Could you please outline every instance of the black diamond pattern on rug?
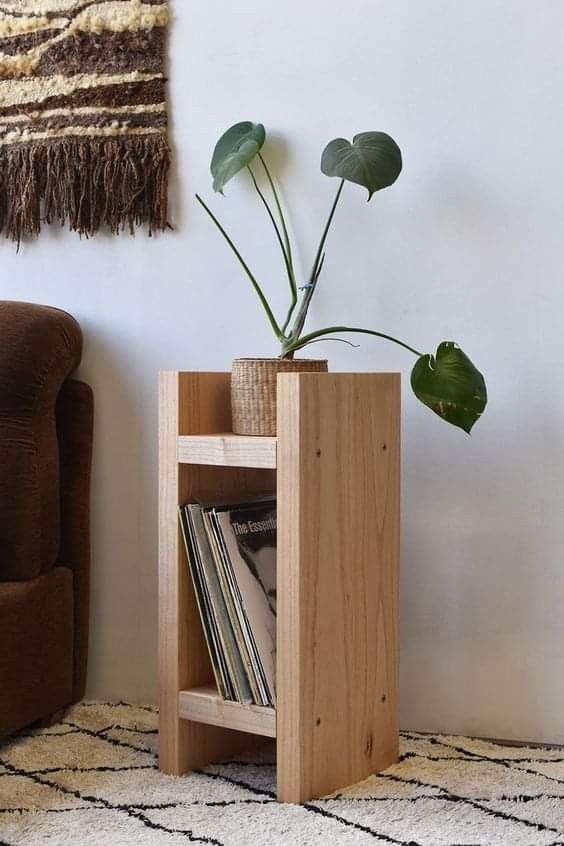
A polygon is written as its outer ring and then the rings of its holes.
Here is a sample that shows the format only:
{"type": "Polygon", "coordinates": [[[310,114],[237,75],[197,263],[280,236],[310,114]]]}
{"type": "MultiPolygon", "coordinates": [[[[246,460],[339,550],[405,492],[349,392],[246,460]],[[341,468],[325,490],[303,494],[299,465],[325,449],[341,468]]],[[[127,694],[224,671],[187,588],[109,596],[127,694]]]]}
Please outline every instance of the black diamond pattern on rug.
{"type": "Polygon", "coordinates": [[[227,761],[177,780],[158,772],[156,709],[119,703],[82,703],[69,711],[63,722],[49,729],[25,732],[0,744],[0,846],[158,846],[198,843],[219,846],[289,846],[388,844],[399,846],[564,846],[564,752],[560,749],[522,749],[467,738],[403,733],[400,764],[359,784],[324,799],[299,806],[279,805],[275,800],[275,772],[272,747],[255,750],[235,761],[227,761]]]}

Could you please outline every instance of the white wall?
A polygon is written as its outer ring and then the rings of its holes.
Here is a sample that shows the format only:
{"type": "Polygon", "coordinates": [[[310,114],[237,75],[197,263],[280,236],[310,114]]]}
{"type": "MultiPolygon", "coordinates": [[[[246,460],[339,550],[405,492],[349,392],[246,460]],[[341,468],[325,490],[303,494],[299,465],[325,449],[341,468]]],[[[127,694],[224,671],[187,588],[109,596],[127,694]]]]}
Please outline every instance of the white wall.
{"type": "MultiPolygon", "coordinates": [[[[319,1],[275,3],[177,0],[171,47],[172,109],[178,191],[175,201],[176,233],[153,240],[100,238],[81,242],[74,236],[52,232],[17,255],[6,242],[2,248],[0,296],[55,304],[74,313],[82,323],[87,343],[81,374],[94,385],[97,406],[94,492],[92,645],[89,696],[151,701],[156,694],[156,379],[159,368],[227,369],[233,356],[276,352],[251,290],[192,199],[197,188],[212,199],[281,308],[285,294],[275,245],[248,189],[230,185],[225,199],[212,197],[207,172],[210,151],[220,130],[240,119],[262,120],[277,138],[268,153],[281,171],[306,271],[335,186],[318,171],[319,152],[331,137],[380,128],[394,135],[404,150],[405,168],[398,184],[366,205],[362,191],[349,187],[339,212],[310,325],[344,319],[391,332],[428,351],[441,339],[456,339],[487,375],[491,405],[470,439],[440,421],[411,397],[405,379],[402,654],[402,722],[405,727],[564,742],[564,425],[564,373],[562,365],[564,156],[562,31],[564,8],[558,0],[476,0],[468,4],[431,0],[349,0],[346,6],[319,1]]],[[[359,351],[335,344],[313,348],[330,356],[332,369],[410,369],[410,354],[367,338],[359,351]]]]}

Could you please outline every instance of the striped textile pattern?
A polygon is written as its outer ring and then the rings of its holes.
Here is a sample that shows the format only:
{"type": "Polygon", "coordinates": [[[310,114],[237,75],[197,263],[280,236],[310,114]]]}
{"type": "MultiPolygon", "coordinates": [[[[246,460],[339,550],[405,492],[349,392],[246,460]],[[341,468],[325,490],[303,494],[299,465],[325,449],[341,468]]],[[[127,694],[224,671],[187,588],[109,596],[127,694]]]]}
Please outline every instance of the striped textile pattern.
{"type": "Polygon", "coordinates": [[[168,146],[165,65],[168,0],[0,0],[0,231],[16,242],[39,234],[43,222],[68,225],[71,230],[89,236],[106,227],[116,234],[145,224],[150,232],[167,229],[167,196],[170,155],[168,146]]]}

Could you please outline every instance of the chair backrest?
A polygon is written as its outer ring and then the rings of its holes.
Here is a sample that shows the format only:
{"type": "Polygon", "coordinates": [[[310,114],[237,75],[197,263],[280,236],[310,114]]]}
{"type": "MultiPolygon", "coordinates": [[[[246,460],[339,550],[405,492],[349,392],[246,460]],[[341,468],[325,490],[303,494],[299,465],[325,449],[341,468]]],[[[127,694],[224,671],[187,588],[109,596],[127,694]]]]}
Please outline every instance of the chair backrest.
{"type": "Polygon", "coordinates": [[[0,301],[0,581],[17,581],[29,579],[51,568],[57,560],[60,538],[59,454],[58,448],[55,409],[58,394],[64,381],[79,364],[82,351],[82,333],[75,319],[59,309],[27,303],[0,301]]]}

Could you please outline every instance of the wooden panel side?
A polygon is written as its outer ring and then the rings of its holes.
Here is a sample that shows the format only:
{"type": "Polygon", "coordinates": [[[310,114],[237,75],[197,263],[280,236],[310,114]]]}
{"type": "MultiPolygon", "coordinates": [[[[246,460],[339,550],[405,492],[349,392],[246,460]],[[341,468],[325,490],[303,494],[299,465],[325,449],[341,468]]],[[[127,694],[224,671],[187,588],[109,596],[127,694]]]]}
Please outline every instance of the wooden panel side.
{"type": "Polygon", "coordinates": [[[300,472],[301,454],[300,431],[300,382],[296,379],[278,380],[277,390],[277,646],[276,688],[277,698],[277,784],[278,800],[288,802],[302,802],[302,788],[303,772],[301,742],[301,695],[305,663],[300,658],[302,646],[300,558],[301,504],[300,472]]]}
{"type": "Polygon", "coordinates": [[[285,374],[279,380],[278,473],[279,514],[278,659],[278,790],[281,801],[304,802],[358,781],[398,760],[398,603],[400,451],[400,380],[397,374],[285,374]]]}
{"type": "Polygon", "coordinates": [[[184,765],[188,758],[188,732],[180,722],[178,714],[178,691],[183,684],[185,675],[187,634],[185,625],[181,624],[183,608],[181,600],[184,590],[184,578],[178,567],[179,550],[176,511],[179,499],[178,483],[177,442],[179,427],[179,374],[173,371],[159,374],[159,724],[160,768],[167,773],[178,774],[184,771],[184,765]]]}
{"type": "Polygon", "coordinates": [[[178,700],[179,691],[212,683],[213,676],[178,523],[177,507],[197,496],[209,497],[256,489],[272,489],[272,474],[268,471],[250,471],[182,465],[178,463],[178,435],[203,434],[226,431],[230,424],[229,373],[189,373],[167,372],[160,375],[159,390],[159,678],[160,700],[160,768],[167,773],[180,774],[202,766],[247,744],[249,740],[247,735],[180,719],[178,700]]]}

